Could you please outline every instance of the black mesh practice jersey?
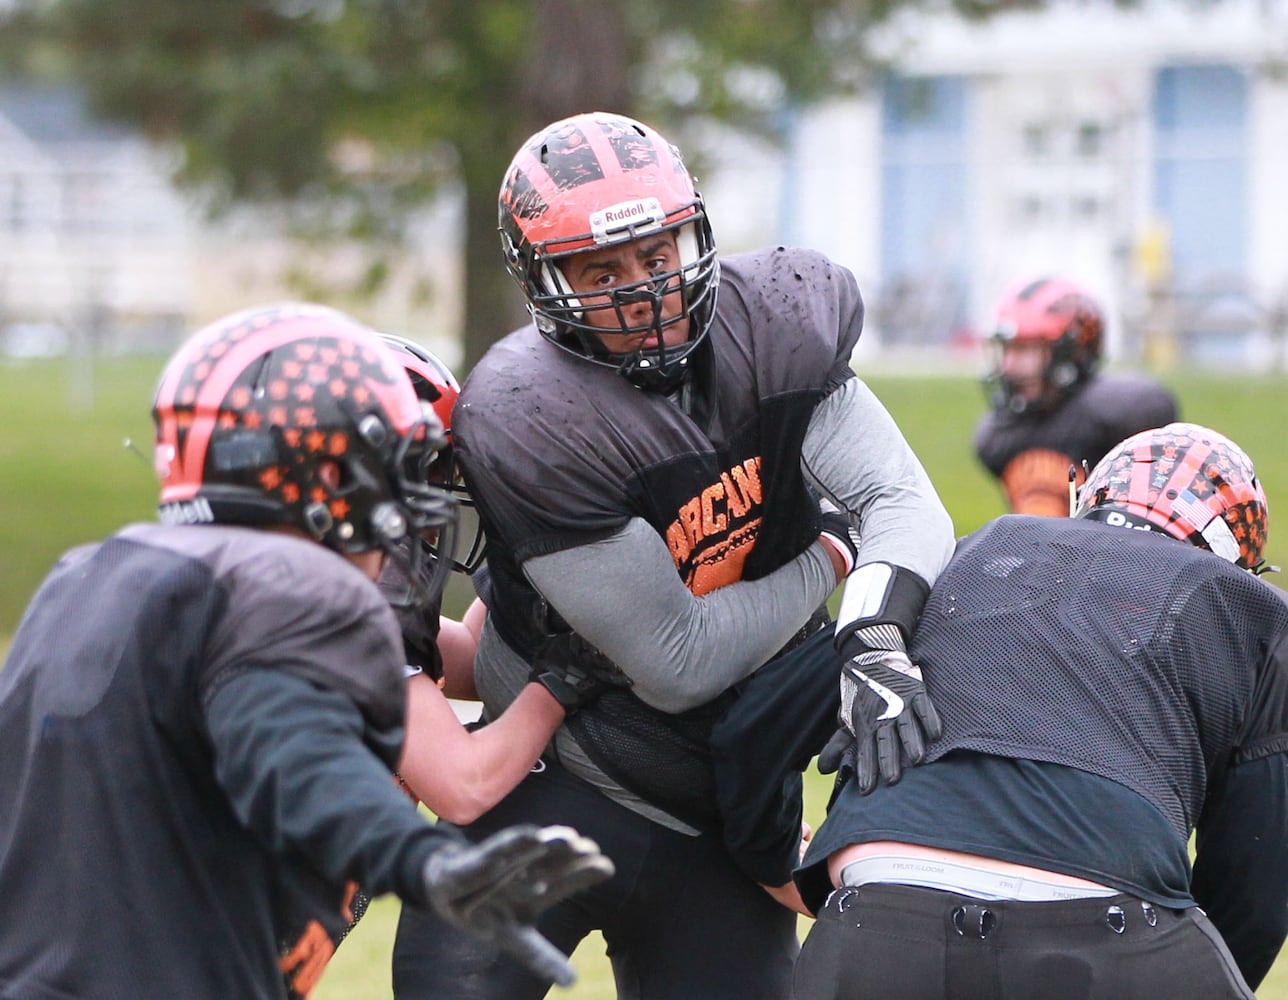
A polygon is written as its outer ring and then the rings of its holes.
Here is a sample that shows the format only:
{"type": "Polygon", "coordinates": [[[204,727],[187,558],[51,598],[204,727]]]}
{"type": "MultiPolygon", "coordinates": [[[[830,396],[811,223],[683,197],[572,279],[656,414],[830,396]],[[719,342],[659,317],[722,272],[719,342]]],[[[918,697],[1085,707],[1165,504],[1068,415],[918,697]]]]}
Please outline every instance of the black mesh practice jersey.
{"type": "Polygon", "coordinates": [[[817,253],[780,249],[722,259],[718,307],[708,338],[710,351],[699,362],[708,376],[694,378],[698,399],[687,410],[663,394],[638,390],[611,368],[588,363],[550,344],[530,326],[495,345],[468,377],[455,411],[453,433],[470,487],[485,522],[495,597],[490,605],[500,634],[522,655],[530,654],[538,634],[541,605],[517,567],[527,559],[594,541],[621,529],[632,518],[643,518],[666,540],[679,575],[698,596],[739,579],[755,579],[784,564],[818,538],[817,498],[808,491],[800,471],[800,449],[811,413],[822,397],[852,375],[848,360],[862,329],[863,305],[853,277],[817,253]]]}
{"type": "Polygon", "coordinates": [[[1166,816],[1178,838],[1186,839],[1200,816],[1209,776],[1221,773],[1237,754],[1246,757],[1288,749],[1288,674],[1278,658],[1288,640],[1288,611],[1279,592],[1218,556],[1182,542],[1078,520],[1050,523],[1034,517],[1006,516],[966,539],[928,600],[908,653],[926,672],[929,691],[945,722],[945,733],[928,754],[929,761],[958,748],[1055,762],[1099,774],[1133,789],[1166,816]]]}
{"type": "Polygon", "coordinates": [[[394,616],[374,585],[345,560],[311,542],[267,532],[232,527],[139,525],[65,555],[40,588],[17,631],[0,683],[0,997],[284,997],[279,947],[312,916],[340,911],[348,878],[423,901],[417,872],[434,844],[448,836],[422,821],[388,775],[401,750],[404,701],[401,646],[394,616]]]}
{"type": "Polygon", "coordinates": [[[1082,462],[1090,468],[1122,440],[1140,431],[1165,425],[1178,419],[1175,399],[1165,387],[1139,375],[1102,373],[1075,389],[1065,401],[1050,411],[1018,414],[996,409],[986,413],[976,428],[974,445],[978,459],[1001,484],[1012,512],[1061,516],[1069,514],[1069,468],[1075,465],[1079,484],[1085,477],[1082,462]]]}
{"type": "Polygon", "coordinates": [[[846,844],[888,839],[962,851],[1084,877],[1171,907],[1192,905],[1187,840],[1198,829],[1198,862],[1218,875],[1205,879],[1207,898],[1195,891],[1242,961],[1268,937],[1278,951],[1288,894],[1288,867],[1280,859],[1288,825],[1284,775],[1288,748],[1288,608],[1282,592],[1209,552],[1157,534],[1073,519],[1006,515],[967,537],[933,588],[910,645],[909,656],[924,668],[928,691],[944,722],[944,735],[928,748],[927,762],[864,798],[846,785],[817,833],[798,879],[809,904],[817,907],[828,888],[826,858],[846,844]]]}

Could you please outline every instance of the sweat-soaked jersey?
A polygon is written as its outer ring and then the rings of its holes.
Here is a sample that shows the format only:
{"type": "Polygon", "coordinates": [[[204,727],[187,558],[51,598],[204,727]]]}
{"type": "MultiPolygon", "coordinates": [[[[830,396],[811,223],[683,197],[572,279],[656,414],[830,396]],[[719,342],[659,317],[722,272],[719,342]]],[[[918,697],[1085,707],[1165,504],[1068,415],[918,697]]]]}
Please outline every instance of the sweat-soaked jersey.
{"type": "Polygon", "coordinates": [[[1165,425],[1177,419],[1176,404],[1168,389],[1142,376],[1122,374],[1097,374],[1051,411],[1016,414],[996,409],[983,416],[975,432],[975,449],[978,459],[1001,484],[1010,510],[1015,513],[1066,517],[1069,513],[1069,469],[1073,465],[1078,485],[1085,479],[1084,461],[1090,469],[1119,442],[1140,431],[1165,425]]]}
{"type": "MultiPolygon", "coordinates": [[[[853,376],[848,360],[861,332],[864,307],[853,276],[812,251],[779,249],[722,258],[718,306],[694,388],[696,399],[685,409],[664,394],[639,390],[611,368],[589,363],[551,344],[529,325],[496,344],[469,375],[453,415],[454,441],[486,530],[493,592],[487,597],[491,622],[505,643],[525,660],[552,624],[544,603],[519,568],[524,560],[605,539],[639,517],[664,538],[679,576],[694,595],[701,595],[735,581],[759,579],[803,552],[818,536],[818,500],[804,482],[800,466],[802,442],[813,410],[826,395],[853,376]]],[[[628,699],[658,723],[680,729],[683,743],[700,744],[713,711],[699,708],[687,719],[666,719],[626,693],[616,692],[607,701],[619,715],[628,699]]],[[[590,727],[604,704],[578,712],[569,724],[590,727]]],[[[614,763],[602,752],[598,762],[612,771],[614,763]]]]}
{"type": "Polygon", "coordinates": [[[968,852],[1086,878],[1167,906],[1192,906],[1187,840],[1197,828],[1198,862],[1219,873],[1216,893],[1200,900],[1241,958],[1258,949],[1258,936],[1280,942],[1288,891],[1280,858],[1288,823],[1283,777],[1288,749],[1288,608],[1282,592],[1207,551],[1155,534],[1075,519],[1007,515],[967,536],[933,588],[910,643],[909,656],[921,665],[945,732],[927,749],[926,763],[908,770],[899,783],[860,796],[849,782],[834,800],[797,877],[807,904],[816,908],[829,888],[825,860],[846,844],[890,840],[968,852]],[[1227,921],[1220,895],[1237,900],[1269,894],[1255,906],[1234,905],[1227,921]]]}
{"type": "Polygon", "coordinates": [[[230,527],[138,525],[65,555],[42,585],[18,627],[0,682],[0,997],[284,997],[278,950],[308,932],[321,939],[342,930],[347,878],[360,879],[375,891],[414,892],[420,864],[443,834],[422,821],[388,777],[401,749],[405,708],[400,641],[394,618],[378,591],[354,566],[312,542],[257,530],[230,527]],[[255,721],[261,711],[286,732],[285,743],[268,740],[255,721]]]}

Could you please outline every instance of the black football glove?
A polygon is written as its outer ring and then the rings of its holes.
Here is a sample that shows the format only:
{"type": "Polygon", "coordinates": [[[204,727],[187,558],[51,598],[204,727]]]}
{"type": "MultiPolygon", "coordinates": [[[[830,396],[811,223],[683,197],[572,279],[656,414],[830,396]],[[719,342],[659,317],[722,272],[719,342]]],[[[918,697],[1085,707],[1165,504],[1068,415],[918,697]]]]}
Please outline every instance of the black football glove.
{"type": "Polygon", "coordinates": [[[539,649],[532,663],[529,680],[542,685],[557,699],[569,715],[591,703],[609,688],[631,686],[632,682],[614,663],[575,632],[550,634],[539,649]]]}
{"type": "Polygon", "coordinates": [[[517,825],[503,829],[476,845],[447,845],[433,852],[423,868],[423,882],[434,910],[448,921],[482,938],[521,961],[536,975],[565,987],[574,982],[577,975],[564,954],[534,928],[533,923],[542,910],[614,874],[613,862],[600,852],[595,842],[566,826],[517,825]]]}
{"type": "Polygon", "coordinates": [[[820,752],[818,758],[818,771],[825,775],[839,772],[853,774],[854,768],[856,741],[849,729],[841,725],[820,752]]]}
{"type": "MultiPolygon", "coordinates": [[[[902,775],[902,753],[913,766],[924,758],[926,745],[942,735],[942,723],[927,693],[920,668],[911,662],[904,651],[868,649],[851,656],[842,669],[840,683],[841,704],[839,720],[856,741],[854,768],[860,794],[867,794],[875,788],[879,777],[889,784],[896,784],[902,775]]],[[[827,764],[840,759],[840,749],[829,743],[827,764]]]]}

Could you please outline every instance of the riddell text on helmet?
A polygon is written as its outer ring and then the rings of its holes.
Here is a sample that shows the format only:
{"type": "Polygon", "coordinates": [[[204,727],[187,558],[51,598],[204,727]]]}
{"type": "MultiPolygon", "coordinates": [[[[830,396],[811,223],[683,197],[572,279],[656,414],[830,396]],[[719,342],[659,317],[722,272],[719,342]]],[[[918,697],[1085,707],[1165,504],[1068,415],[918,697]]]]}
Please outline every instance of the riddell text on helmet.
{"type": "Polygon", "coordinates": [[[206,498],[197,498],[190,500],[169,502],[158,507],[158,516],[161,523],[168,525],[178,525],[208,523],[213,523],[215,519],[211,508],[206,498]]]}
{"type": "Polygon", "coordinates": [[[630,226],[638,227],[643,223],[647,223],[651,226],[659,226],[666,220],[660,201],[656,198],[647,198],[615,204],[591,213],[589,218],[591,229],[596,239],[601,239],[611,232],[630,226]]]}

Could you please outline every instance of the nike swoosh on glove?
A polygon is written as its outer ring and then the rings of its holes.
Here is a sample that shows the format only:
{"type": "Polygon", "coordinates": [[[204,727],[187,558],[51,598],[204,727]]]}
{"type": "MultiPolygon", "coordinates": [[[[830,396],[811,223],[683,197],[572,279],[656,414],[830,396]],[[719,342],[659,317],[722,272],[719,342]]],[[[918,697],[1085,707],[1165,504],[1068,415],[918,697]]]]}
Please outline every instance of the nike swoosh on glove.
{"type": "Polygon", "coordinates": [[[840,721],[856,739],[855,779],[862,795],[875,789],[879,778],[892,785],[898,782],[902,773],[902,755],[906,754],[910,765],[918,764],[925,757],[926,744],[942,735],[942,723],[927,693],[920,668],[911,662],[905,652],[892,650],[867,650],[852,657],[842,668],[840,683],[841,697],[840,721]]]}

